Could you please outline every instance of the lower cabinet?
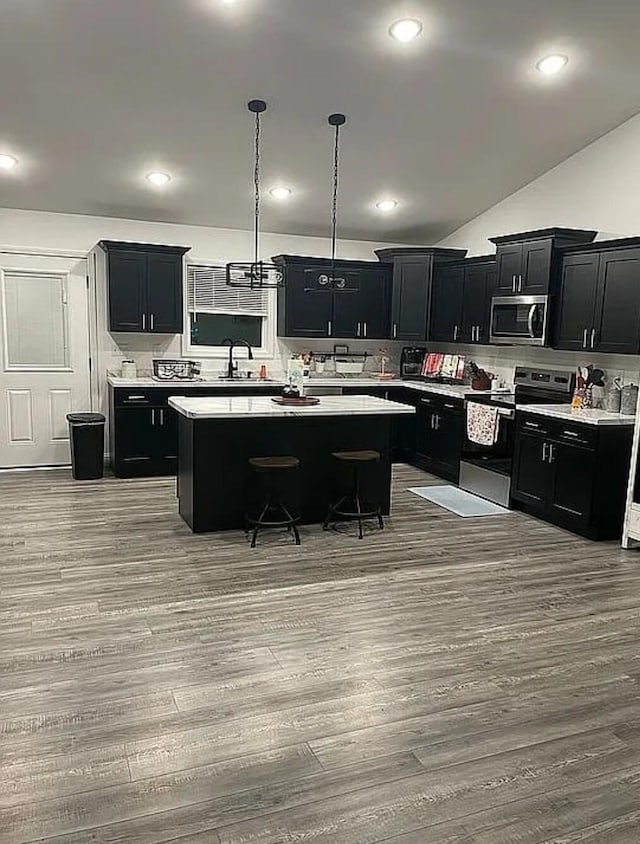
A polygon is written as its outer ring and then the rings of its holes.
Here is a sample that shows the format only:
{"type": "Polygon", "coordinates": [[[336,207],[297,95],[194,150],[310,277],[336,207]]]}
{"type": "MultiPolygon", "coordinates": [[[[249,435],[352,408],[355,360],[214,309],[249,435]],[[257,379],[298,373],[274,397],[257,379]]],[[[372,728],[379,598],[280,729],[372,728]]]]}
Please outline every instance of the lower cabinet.
{"type": "MultiPolygon", "coordinates": [[[[121,478],[163,476],[174,475],[177,470],[178,432],[178,415],[168,404],[169,396],[186,392],[177,385],[173,390],[163,387],[138,389],[110,388],[109,411],[109,435],[111,467],[115,476],[121,478]]],[[[251,388],[189,388],[187,394],[195,396],[255,395],[257,391],[251,388]]],[[[260,395],[278,395],[281,388],[261,388],[260,395]]]]}
{"type": "Polygon", "coordinates": [[[614,539],[620,537],[622,531],[633,430],[632,426],[599,426],[577,423],[526,413],[517,413],[511,498],[525,511],[591,539],[614,539]]]}
{"type": "Polygon", "coordinates": [[[464,401],[434,394],[426,395],[418,394],[415,442],[415,452],[413,461],[417,466],[446,479],[457,483],[459,479],[460,462],[464,435],[464,401]]]}

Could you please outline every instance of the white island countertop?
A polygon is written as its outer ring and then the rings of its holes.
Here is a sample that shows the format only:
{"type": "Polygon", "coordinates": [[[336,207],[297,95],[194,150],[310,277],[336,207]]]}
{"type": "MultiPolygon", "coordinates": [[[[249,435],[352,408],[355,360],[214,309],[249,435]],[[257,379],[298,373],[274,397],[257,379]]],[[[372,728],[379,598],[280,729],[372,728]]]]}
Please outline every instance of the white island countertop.
{"type": "Polygon", "coordinates": [[[280,405],[274,402],[268,397],[258,396],[200,397],[171,396],[168,404],[185,417],[195,420],[218,419],[228,420],[237,419],[322,416],[398,415],[416,413],[415,407],[371,396],[328,396],[320,398],[319,404],[305,407],[280,405]]]}
{"type": "Polygon", "coordinates": [[[545,416],[559,419],[566,422],[574,422],[602,426],[631,426],[635,424],[635,416],[609,412],[601,409],[574,409],[569,405],[537,405],[518,405],[517,410],[525,413],[545,416]]]}

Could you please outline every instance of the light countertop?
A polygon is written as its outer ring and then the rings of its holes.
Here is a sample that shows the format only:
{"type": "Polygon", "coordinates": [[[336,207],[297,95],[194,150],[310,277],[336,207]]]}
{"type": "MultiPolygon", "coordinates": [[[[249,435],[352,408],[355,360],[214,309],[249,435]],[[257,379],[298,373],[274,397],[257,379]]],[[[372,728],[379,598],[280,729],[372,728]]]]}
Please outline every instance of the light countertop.
{"type": "Polygon", "coordinates": [[[379,398],[367,396],[330,396],[322,397],[318,405],[306,407],[281,406],[275,403],[269,397],[257,396],[202,397],[174,396],[169,398],[169,405],[187,418],[196,420],[213,419],[263,418],[325,416],[394,415],[415,414],[415,407],[379,398]]]}
{"type": "MultiPolygon", "coordinates": [[[[466,395],[485,394],[484,391],[475,391],[468,385],[426,383],[398,378],[381,380],[377,378],[363,375],[362,377],[343,377],[335,376],[319,377],[313,376],[305,381],[305,389],[312,393],[315,388],[331,387],[358,388],[407,388],[419,392],[432,393],[454,398],[464,399],[466,395]]],[[[108,375],[108,384],[116,388],[132,389],[157,388],[175,390],[177,394],[194,388],[219,389],[234,388],[242,389],[253,388],[261,389],[283,387],[286,381],[278,379],[263,381],[254,378],[250,379],[225,380],[218,378],[208,378],[201,380],[174,380],[160,381],[150,377],[139,377],[135,379],[128,379],[112,375],[108,375]]]]}
{"type": "Polygon", "coordinates": [[[631,426],[635,424],[635,416],[619,414],[597,409],[574,409],[569,405],[518,405],[517,410],[524,413],[546,416],[562,420],[602,426],[631,426]]]}

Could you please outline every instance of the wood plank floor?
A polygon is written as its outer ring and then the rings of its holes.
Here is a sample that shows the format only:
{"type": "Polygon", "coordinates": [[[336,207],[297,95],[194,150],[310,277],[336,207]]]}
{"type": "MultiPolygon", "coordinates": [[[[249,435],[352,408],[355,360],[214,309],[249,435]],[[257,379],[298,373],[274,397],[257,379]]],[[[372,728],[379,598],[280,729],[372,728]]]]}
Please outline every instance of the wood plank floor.
{"type": "Polygon", "coordinates": [[[63,472],[0,474],[0,843],[13,844],[44,840],[55,844],[189,842],[196,844],[574,844],[637,844],[640,837],[640,556],[611,544],[594,544],[522,515],[463,520],[405,491],[408,486],[440,482],[407,466],[394,469],[394,514],[383,534],[372,531],[359,543],[351,527],[328,533],[306,526],[300,549],[281,534],[265,537],[253,552],[239,533],[194,537],[177,517],[173,480],[74,482],[63,472]]]}

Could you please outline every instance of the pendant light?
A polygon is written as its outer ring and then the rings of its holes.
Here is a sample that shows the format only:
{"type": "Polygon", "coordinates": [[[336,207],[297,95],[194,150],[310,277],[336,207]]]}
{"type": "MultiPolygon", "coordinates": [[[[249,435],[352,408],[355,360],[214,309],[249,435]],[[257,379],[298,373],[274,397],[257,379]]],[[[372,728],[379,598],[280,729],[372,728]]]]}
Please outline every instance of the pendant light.
{"type": "Polygon", "coordinates": [[[336,278],[335,269],[337,246],[337,225],[338,203],[339,179],[339,168],[340,164],[339,157],[340,131],[346,122],[346,116],[341,113],[333,113],[328,118],[328,122],[334,129],[333,170],[333,188],[331,214],[331,277],[330,281],[332,285],[340,287],[345,287],[345,279],[341,278],[336,278]]]}
{"type": "Polygon", "coordinates": [[[284,282],[284,276],[281,268],[270,262],[265,262],[260,259],[260,210],[261,196],[260,175],[261,153],[261,116],[267,109],[267,103],[262,100],[256,99],[250,101],[247,105],[249,112],[255,115],[254,156],[254,247],[253,262],[231,262],[226,265],[226,282],[227,286],[251,289],[264,289],[281,287],[284,282]]]}

